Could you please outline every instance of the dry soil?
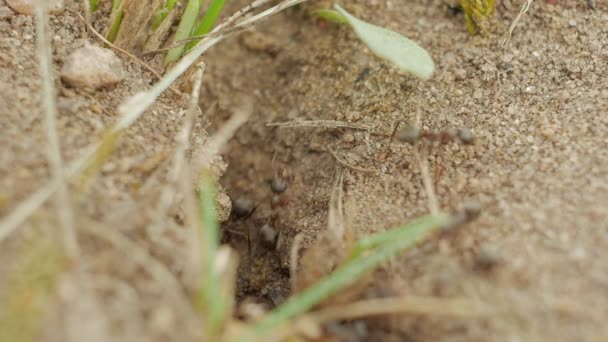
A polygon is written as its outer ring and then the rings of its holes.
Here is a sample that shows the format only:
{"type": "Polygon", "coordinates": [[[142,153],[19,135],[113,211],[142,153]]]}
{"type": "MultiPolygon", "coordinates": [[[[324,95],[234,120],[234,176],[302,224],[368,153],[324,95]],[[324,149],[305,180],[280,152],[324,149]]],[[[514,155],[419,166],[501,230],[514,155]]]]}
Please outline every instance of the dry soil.
{"type": "MultiPolygon", "coordinates": [[[[534,2],[515,29],[510,43],[501,48],[503,35],[519,10],[519,2],[499,2],[491,32],[477,37],[467,34],[461,14],[451,13],[444,1],[354,1],[343,4],[352,14],[410,37],[429,51],[437,65],[435,74],[428,82],[403,74],[370,53],[348,28],[318,21],[309,15],[310,10],[330,3],[314,2],[291,9],[213,48],[204,59],[207,65],[201,96],[195,150],[246,100],[253,101],[253,115],[222,153],[227,166],[218,161],[220,181],[231,198],[248,197],[258,207],[247,220],[230,218],[223,226],[224,240],[236,247],[241,254],[237,295],[240,300],[254,300],[272,308],[289,296],[289,256],[294,235],[302,233],[304,250],[326,228],[329,197],[337,172],[343,173],[349,219],[357,233],[367,234],[391,228],[428,212],[427,197],[411,146],[395,141],[389,145],[389,136],[396,124],[417,123],[430,132],[453,127],[470,129],[477,139],[473,147],[454,143],[436,147],[427,155],[441,209],[457,209],[468,200],[481,204],[481,218],[452,235],[426,244],[395,259],[374,273],[374,281],[361,298],[401,295],[464,296],[484,302],[506,313],[476,319],[407,315],[365,320],[333,327],[329,335],[341,340],[414,341],[607,341],[605,319],[608,315],[608,88],[608,3],[599,0],[594,11],[583,1],[534,2]],[[367,129],[323,127],[278,128],[267,124],[297,120],[335,120],[363,126],[367,129]],[[282,235],[275,249],[260,244],[260,230],[267,223],[282,235]],[[274,196],[269,183],[278,172],[288,180],[287,192],[274,196]]],[[[164,224],[172,228],[156,241],[147,234],[174,141],[186,103],[167,94],[132,127],[78,206],[84,218],[127,235],[179,275],[184,266],[184,236],[177,233],[184,222],[178,209],[164,224]]],[[[0,163],[1,215],[7,215],[19,202],[48,181],[48,174],[32,18],[16,15],[0,1],[0,163]]],[[[191,338],[188,314],[170,301],[141,268],[122,265],[128,254],[83,236],[83,260],[101,299],[97,316],[109,320],[114,340],[159,340],[191,338]]],[[[129,76],[119,86],[93,92],[67,88],[57,81],[60,132],[65,160],[73,160],[115,120],[115,108],[125,97],[154,83],[154,76],[122,56],[129,76]]],[[[63,57],[86,41],[100,43],[85,33],[81,22],[68,11],[52,17],[54,58],[59,71],[63,57]]],[[[15,236],[2,246],[3,274],[9,273],[18,256],[15,236]]],[[[229,13],[245,4],[239,1],[229,4],[229,13]]]]}

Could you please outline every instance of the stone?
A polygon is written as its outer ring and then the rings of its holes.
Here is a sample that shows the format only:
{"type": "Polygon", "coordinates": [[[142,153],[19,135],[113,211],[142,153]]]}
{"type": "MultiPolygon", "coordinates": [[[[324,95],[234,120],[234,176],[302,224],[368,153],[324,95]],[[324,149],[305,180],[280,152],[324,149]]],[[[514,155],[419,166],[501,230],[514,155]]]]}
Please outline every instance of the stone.
{"type": "Polygon", "coordinates": [[[125,75],[121,60],[111,50],[92,45],[87,45],[75,51],[64,60],[64,64],[61,73],[62,80],[68,84],[75,87],[94,89],[105,87],[115,84],[123,80],[125,75]]]}
{"type": "MultiPolygon", "coordinates": [[[[37,0],[6,0],[7,5],[11,7],[15,11],[20,14],[30,16],[35,14],[35,8],[37,0]]],[[[48,5],[49,13],[54,14],[58,14],[63,10],[64,6],[64,0],[44,0],[48,1],[48,5]]]]}

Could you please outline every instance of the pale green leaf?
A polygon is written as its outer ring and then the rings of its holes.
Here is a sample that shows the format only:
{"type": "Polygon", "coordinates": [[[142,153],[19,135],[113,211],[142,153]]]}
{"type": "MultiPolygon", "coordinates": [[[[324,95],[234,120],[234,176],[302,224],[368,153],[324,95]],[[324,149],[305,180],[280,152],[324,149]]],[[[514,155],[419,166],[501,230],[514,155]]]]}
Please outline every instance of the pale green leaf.
{"type": "Polygon", "coordinates": [[[411,40],[393,31],[367,23],[354,17],[337,4],[335,8],[346,19],[360,39],[376,54],[386,60],[391,62],[401,69],[424,79],[429,79],[434,70],[434,64],[430,56],[427,51],[411,40]]]}

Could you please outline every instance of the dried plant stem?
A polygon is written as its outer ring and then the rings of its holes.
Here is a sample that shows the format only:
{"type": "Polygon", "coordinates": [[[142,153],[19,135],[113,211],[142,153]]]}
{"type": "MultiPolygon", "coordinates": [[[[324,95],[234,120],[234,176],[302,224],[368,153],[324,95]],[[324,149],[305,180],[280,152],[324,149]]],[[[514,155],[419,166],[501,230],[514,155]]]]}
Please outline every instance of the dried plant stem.
{"type": "Polygon", "coordinates": [[[291,128],[305,127],[326,128],[346,128],[362,130],[370,131],[371,127],[364,125],[332,120],[296,120],[294,121],[280,122],[267,124],[268,127],[291,128]]]}
{"type": "Polygon", "coordinates": [[[187,229],[188,243],[187,241],[188,255],[186,262],[186,269],[184,273],[184,281],[188,289],[195,293],[199,284],[204,264],[202,246],[201,240],[199,236],[201,229],[199,210],[192,180],[192,174],[189,165],[185,164],[179,178],[178,186],[183,198],[183,206],[185,217],[185,225],[187,229]]]}
{"type": "Polygon", "coordinates": [[[391,134],[390,135],[387,146],[384,156],[385,160],[389,160],[388,159],[391,153],[391,145],[393,141],[395,135],[401,123],[401,121],[398,121],[395,125],[391,134]]]}
{"type": "Polygon", "coordinates": [[[77,241],[72,206],[63,168],[63,161],[61,155],[61,150],[56,120],[57,116],[57,109],[55,101],[55,95],[54,82],[52,76],[52,64],[48,27],[48,4],[46,0],[39,0],[36,7],[36,13],[37,49],[40,66],[40,72],[42,81],[43,99],[43,103],[46,114],[45,117],[45,125],[50,149],[49,154],[49,159],[53,180],[57,185],[56,204],[56,209],[63,228],[64,239],[64,243],[67,255],[72,261],[76,261],[80,253],[77,241]]]}
{"type": "Polygon", "coordinates": [[[331,321],[342,320],[349,320],[371,316],[408,313],[411,314],[425,314],[458,317],[477,317],[490,314],[492,311],[489,307],[473,300],[465,298],[447,298],[416,296],[405,296],[399,297],[365,300],[340,306],[331,307],[307,314],[308,318],[312,319],[320,324],[331,321]]]}
{"type": "Polygon", "coordinates": [[[285,9],[298,4],[307,1],[305,0],[286,0],[262,12],[244,20],[234,25],[233,29],[243,28],[258,22],[285,9]]]}
{"type": "Polygon", "coordinates": [[[257,0],[248,5],[236,12],[230,17],[223,22],[223,23],[219,25],[208,34],[192,36],[187,38],[183,39],[177,41],[165,48],[159,49],[152,51],[146,52],[142,55],[152,54],[160,52],[168,51],[172,49],[186,44],[192,41],[199,40],[205,38],[218,37],[216,36],[222,35],[226,36],[229,34],[238,32],[243,29],[234,30],[230,28],[225,28],[231,25],[237,20],[241,17],[255,9],[271,1],[269,0],[257,0]]]}
{"type": "Polygon", "coordinates": [[[299,233],[294,237],[290,251],[290,271],[291,289],[293,292],[297,288],[296,284],[297,274],[299,259],[299,253],[301,249],[304,238],[304,235],[301,233],[299,233]]]}
{"type": "MultiPolygon", "coordinates": [[[[186,159],[186,152],[190,144],[190,139],[196,111],[197,111],[201,85],[205,68],[205,64],[201,62],[193,79],[193,87],[190,99],[189,107],[185,115],[181,130],[178,134],[176,138],[177,145],[174,152],[172,167],[168,175],[167,184],[163,190],[160,197],[158,215],[163,216],[173,201],[174,195],[174,188],[183,172],[186,159]]],[[[155,234],[161,235],[164,225],[153,225],[158,229],[155,234]]]]}
{"type": "Polygon", "coordinates": [[[420,169],[424,187],[428,198],[428,204],[430,213],[434,215],[439,213],[439,206],[435,191],[433,187],[433,183],[432,178],[430,174],[428,162],[428,156],[427,150],[424,145],[420,149],[416,148],[415,151],[415,156],[419,164],[420,169]]]}
{"type": "Polygon", "coordinates": [[[512,34],[517,24],[521,19],[522,16],[528,11],[531,4],[532,4],[533,0],[525,0],[525,1],[520,10],[520,11],[516,17],[511,24],[505,38],[503,40],[501,44],[502,49],[503,48],[509,43],[512,36],[512,34]]]}
{"type": "Polygon", "coordinates": [[[334,157],[334,158],[338,163],[346,167],[360,172],[369,173],[376,173],[376,171],[371,169],[364,168],[348,164],[348,163],[340,158],[339,157],[336,152],[329,147],[328,148],[329,153],[334,157]]]}
{"type": "Polygon", "coordinates": [[[86,38],[86,35],[88,31],[92,28],[90,25],[91,22],[92,10],[90,2],[85,0],[83,3],[85,15],[84,20],[85,24],[85,30],[83,33],[83,38],[86,38]]]}
{"type": "Polygon", "coordinates": [[[328,215],[328,224],[327,231],[332,233],[336,241],[345,241],[345,225],[343,205],[343,174],[339,171],[334,185],[332,188],[332,192],[330,197],[328,215]]]}
{"type": "Polygon", "coordinates": [[[221,147],[225,145],[228,141],[235,133],[239,127],[247,121],[253,110],[250,99],[247,99],[230,119],[211,137],[209,139],[203,150],[199,151],[195,151],[192,160],[193,169],[198,173],[208,168],[212,160],[219,152],[221,147]]]}

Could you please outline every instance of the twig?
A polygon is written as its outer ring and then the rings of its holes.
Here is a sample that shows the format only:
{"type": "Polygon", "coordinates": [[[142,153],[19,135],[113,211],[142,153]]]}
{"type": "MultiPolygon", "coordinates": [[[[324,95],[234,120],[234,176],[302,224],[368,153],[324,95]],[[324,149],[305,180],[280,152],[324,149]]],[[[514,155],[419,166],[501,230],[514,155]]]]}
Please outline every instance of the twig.
{"type": "Polygon", "coordinates": [[[239,18],[248,13],[256,8],[261,6],[269,2],[271,0],[259,0],[255,1],[236,12],[230,17],[224,21],[221,25],[219,25],[211,32],[207,34],[196,36],[189,37],[175,42],[169,46],[164,48],[146,52],[141,55],[145,55],[168,51],[176,47],[186,44],[191,41],[198,40],[211,37],[216,37],[220,35],[226,35],[239,32],[243,29],[236,30],[232,30],[229,28],[223,29],[235,22],[239,18]]]}
{"type": "Polygon", "coordinates": [[[52,79],[52,64],[50,46],[48,36],[48,2],[45,0],[38,0],[36,7],[36,16],[37,46],[43,92],[43,101],[46,113],[45,118],[45,123],[49,145],[49,160],[51,168],[53,180],[57,185],[56,210],[62,224],[64,237],[64,242],[67,255],[73,261],[77,260],[80,253],[77,241],[74,220],[74,215],[70,201],[70,197],[68,188],[63,170],[63,163],[59,138],[57,130],[57,109],[55,101],[55,94],[54,83],[52,79]]]}
{"type": "MultiPolygon", "coordinates": [[[[109,46],[113,49],[125,55],[130,58],[135,62],[143,67],[147,70],[151,72],[158,80],[162,79],[162,75],[155,70],[146,63],[141,60],[136,56],[125,50],[115,45],[94,29],[86,19],[81,16],[78,12],[68,9],[72,13],[79,18],[83,22],[90,32],[94,35],[105,44],[109,46]]],[[[183,93],[173,87],[168,88],[177,94],[180,95],[183,93]]]]}
{"type": "Polygon", "coordinates": [[[186,262],[186,269],[184,273],[184,281],[189,289],[194,292],[199,285],[204,263],[200,234],[201,228],[200,218],[197,200],[192,181],[192,174],[189,165],[185,164],[182,168],[182,172],[178,180],[178,185],[183,197],[183,205],[185,217],[185,226],[188,228],[186,234],[188,237],[187,247],[189,252],[186,262]]]}
{"type": "Polygon", "coordinates": [[[408,313],[411,314],[425,314],[458,317],[477,317],[489,315],[493,312],[488,306],[466,298],[446,298],[415,296],[398,297],[366,300],[340,306],[329,307],[315,312],[312,312],[307,315],[315,321],[320,324],[331,321],[342,320],[349,320],[371,316],[408,313]]]}
{"type": "Polygon", "coordinates": [[[503,40],[500,47],[504,48],[509,42],[511,38],[513,32],[517,24],[520,20],[523,15],[528,11],[531,4],[532,4],[533,0],[525,0],[524,4],[522,6],[521,10],[511,24],[506,36],[503,40]]]}
{"type": "Polygon", "coordinates": [[[83,3],[85,14],[85,30],[83,33],[83,38],[87,38],[86,36],[88,31],[90,30],[92,26],[90,26],[92,13],[90,1],[83,1],[83,3]]]}
{"type": "Polygon", "coordinates": [[[348,128],[362,130],[370,131],[371,127],[364,125],[332,120],[295,120],[293,121],[270,123],[267,124],[268,127],[293,128],[304,127],[327,128],[348,128]]]}
{"type": "Polygon", "coordinates": [[[299,233],[294,237],[290,251],[290,263],[289,265],[291,285],[291,292],[295,291],[297,287],[296,284],[297,274],[299,259],[299,253],[301,249],[304,237],[302,233],[299,233]]]}
{"type": "MultiPolygon", "coordinates": [[[[193,87],[190,99],[189,107],[185,115],[182,128],[176,138],[177,145],[174,153],[172,167],[167,177],[167,184],[161,194],[158,210],[158,216],[165,215],[166,211],[173,201],[174,195],[173,187],[177,184],[180,176],[183,175],[183,170],[186,158],[186,152],[190,144],[190,140],[192,129],[194,122],[195,113],[198,107],[198,103],[200,95],[200,90],[205,68],[205,64],[201,63],[193,79],[193,87]]],[[[153,225],[157,229],[154,233],[161,236],[164,225],[153,225]]]]}
{"type": "Polygon", "coordinates": [[[334,186],[332,188],[332,192],[330,197],[328,215],[327,231],[333,233],[335,241],[344,241],[345,237],[345,228],[343,204],[343,177],[341,172],[339,169],[334,186]]]}
{"type": "Polygon", "coordinates": [[[338,157],[335,151],[333,151],[329,146],[328,149],[329,153],[333,156],[338,163],[344,166],[357,171],[368,173],[376,173],[376,171],[374,170],[360,167],[351,165],[344,161],[338,157]]]}
{"type": "Polygon", "coordinates": [[[282,2],[277,5],[270,8],[258,14],[244,20],[234,25],[233,28],[234,29],[246,27],[263,20],[270,16],[275,14],[285,9],[298,4],[307,1],[305,0],[287,0],[282,2]]]}
{"type": "Polygon", "coordinates": [[[221,147],[225,145],[228,141],[234,135],[238,128],[246,122],[253,111],[253,107],[250,99],[247,99],[230,119],[210,138],[202,151],[195,152],[192,158],[192,162],[193,168],[197,173],[208,168],[212,160],[219,152],[221,147]]]}
{"type": "Polygon", "coordinates": [[[391,153],[391,149],[390,148],[395,135],[401,123],[401,121],[398,121],[395,125],[395,126],[390,136],[387,146],[385,154],[384,160],[387,160],[391,153]]]}
{"type": "Polygon", "coordinates": [[[419,164],[421,170],[421,174],[423,182],[428,199],[429,210],[431,214],[435,215],[439,213],[439,206],[435,191],[434,192],[433,184],[429,169],[427,153],[423,146],[421,152],[417,147],[415,150],[415,156],[419,164]]]}

